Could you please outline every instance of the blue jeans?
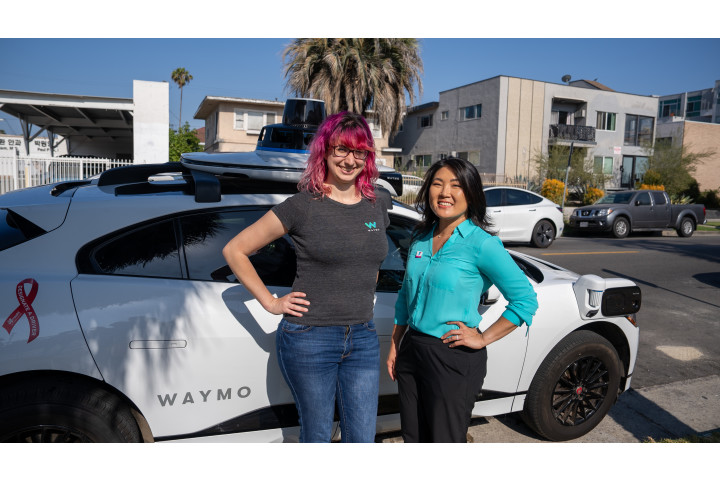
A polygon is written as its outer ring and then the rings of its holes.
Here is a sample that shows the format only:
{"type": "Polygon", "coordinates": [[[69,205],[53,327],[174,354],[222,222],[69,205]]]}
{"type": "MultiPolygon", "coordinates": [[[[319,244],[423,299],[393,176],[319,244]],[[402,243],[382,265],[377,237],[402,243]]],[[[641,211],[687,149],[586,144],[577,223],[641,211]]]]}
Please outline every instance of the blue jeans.
{"type": "Polygon", "coordinates": [[[368,443],[375,439],[379,384],[380,352],[374,322],[345,326],[307,326],[295,324],[282,319],[277,330],[276,338],[279,366],[295,400],[300,422],[300,442],[330,442],[336,402],[343,442],[368,443]]]}

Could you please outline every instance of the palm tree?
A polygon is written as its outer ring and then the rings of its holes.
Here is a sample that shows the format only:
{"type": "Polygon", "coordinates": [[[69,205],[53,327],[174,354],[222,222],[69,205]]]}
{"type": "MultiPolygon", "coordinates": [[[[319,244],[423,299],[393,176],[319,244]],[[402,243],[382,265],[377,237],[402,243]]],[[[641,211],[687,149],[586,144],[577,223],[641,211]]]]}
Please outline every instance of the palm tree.
{"type": "Polygon", "coordinates": [[[371,107],[378,118],[382,130],[392,136],[399,128],[406,105],[406,92],[412,105],[415,99],[414,88],[416,83],[420,96],[422,92],[421,76],[423,69],[416,39],[396,39],[392,38],[376,39],[365,38],[349,39],[296,39],[284,49],[283,58],[288,89],[298,96],[316,98],[325,101],[327,114],[348,110],[362,115],[371,107]]]}
{"type": "Polygon", "coordinates": [[[171,75],[172,80],[179,86],[181,95],[180,100],[180,107],[179,122],[178,129],[182,126],[181,120],[182,112],[182,91],[183,87],[189,83],[193,78],[185,68],[180,67],[174,70],[171,75]]]}

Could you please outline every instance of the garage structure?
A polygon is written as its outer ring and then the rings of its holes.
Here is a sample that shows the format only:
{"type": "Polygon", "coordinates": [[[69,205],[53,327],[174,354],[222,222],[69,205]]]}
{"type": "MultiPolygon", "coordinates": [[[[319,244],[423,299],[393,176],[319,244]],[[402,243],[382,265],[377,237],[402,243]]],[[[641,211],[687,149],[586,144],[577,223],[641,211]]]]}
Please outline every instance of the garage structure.
{"type": "Polygon", "coordinates": [[[169,149],[169,84],[165,82],[156,82],[133,80],[133,98],[121,98],[0,90],[0,110],[20,120],[23,144],[19,154],[26,157],[30,157],[30,143],[40,135],[47,136],[51,157],[55,157],[58,146],[64,142],[68,156],[128,160],[134,163],[162,163],[168,161],[169,149]]]}

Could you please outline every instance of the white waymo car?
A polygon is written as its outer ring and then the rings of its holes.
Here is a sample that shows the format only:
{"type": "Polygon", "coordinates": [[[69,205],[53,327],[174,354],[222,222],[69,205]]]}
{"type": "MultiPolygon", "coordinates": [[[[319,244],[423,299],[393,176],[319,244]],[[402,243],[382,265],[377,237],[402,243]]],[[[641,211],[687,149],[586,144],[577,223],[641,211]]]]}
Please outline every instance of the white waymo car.
{"type": "MultiPolygon", "coordinates": [[[[110,170],[93,180],[56,184],[12,192],[0,197],[0,309],[4,313],[0,341],[0,441],[168,441],[172,440],[293,441],[298,437],[297,412],[277,364],[273,337],[279,317],[267,313],[232,275],[220,252],[229,239],[296,190],[294,184],[208,173],[177,163],[126,167],[110,170]]],[[[629,280],[582,276],[530,257],[510,252],[537,291],[540,307],[529,330],[522,327],[488,349],[488,373],[473,414],[483,416],[523,411],[530,426],[547,439],[565,440],[584,435],[600,422],[620,393],[629,388],[638,347],[638,329],[634,319],[640,305],[640,289],[629,280]]],[[[381,267],[374,318],[385,358],[390,340],[396,295],[402,281],[411,232],[419,215],[397,203],[389,213],[392,223],[387,232],[389,254],[381,267]]],[[[290,290],[296,264],[292,242],[284,237],[257,252],[251,259],[271,291],[281,297],[290,290]]],[[[399,429],[396,386],[382,370],[377,430],[383,432],[399,429]]],[[[502,313],[506,302],[493,287],[478,308],[489,324],[502,313]]]]}
{"type": "MultiPolygon", "coordinates": [[[[325,110],[320,101],[288,101],[282,124],[264,126],[255,152],[220,154],[185,154],[181,163],[128,166],[107,171],[98,178],[19,190],[0,196],[0,400],[0,441],[41,442],[263,441],[296,441],[299,433],[297,410],[276,362],[275,333],[280,317],[267,313],[233,275],[220,250],[235,235],[293,193],[307,157],[307,145],[325,110]]],[[[539,307],[530,329],[520,328],[488,348],[488,372],[473,413],[481,417],[521,411],[531,427],[550,440],[568,440],[585,434],[600,422],[622,391],[628,390],[637,355],[638,331],[634,316],[640,307],[641,291],[632,281],[579,275],[528,256],[510,252],[538,293],[539,307]]],[[[374,319],[384,359],[390,344],[396,298],[403,279],[411,234],[419,215],[397,202],[389,213],[392,224],[387,231],[389,252],[382,265],[376,292],[374,319]]],[[[250,258],[271,293],[282,296],[290,292],[297,263],[292,241],[285,236],[261,249],[250,258]]],[[[396,385],[382,367],[377,432],[396,431],[400,428],[396,385]]],[[[507,303],[496,288],[489,289],[478,308],[488,325],[502,314],[507,303]]],[[[385,168],[378,183],[399,196],[402,192],[402,176],[385,168]]]]}

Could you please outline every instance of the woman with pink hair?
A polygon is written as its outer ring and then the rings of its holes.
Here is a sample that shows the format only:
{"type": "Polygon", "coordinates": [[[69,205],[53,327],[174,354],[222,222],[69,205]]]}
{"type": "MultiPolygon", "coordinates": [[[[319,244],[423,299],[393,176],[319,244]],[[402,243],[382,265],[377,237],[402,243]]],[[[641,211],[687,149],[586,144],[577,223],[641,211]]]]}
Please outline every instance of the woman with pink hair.
{"type": "Polygon", "coordinates": [[[278,205],[231,240],[222,251],[227,262],[239,280],[270,313],[283,315],[275,336],[280,368],[294,398],[299,416],[301,442],[330,442],[336,403],[339,414],[343,442],[374,442],[379,382],[379,343],[373,321],[374,294],[380,266],[388,251],[385,229],[389,224],[390,197],[375,190],[375,183],[378,177],[372,133],[363,117],[349,112],[342,112],[328,117],[319,127],[311,144],[307,167],[298,185],[299,192],[278,205]],[[248,258],[252,253],[285,234],[292,238],[297,256],[297,271],[291,293],[279,298],[274,297],[263,283],[248,258]]]}

